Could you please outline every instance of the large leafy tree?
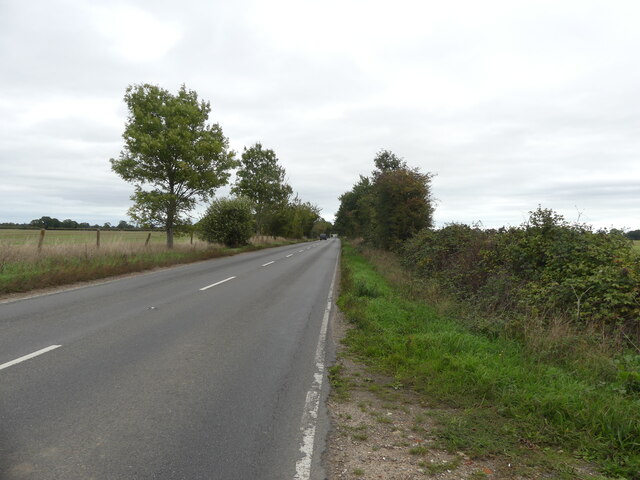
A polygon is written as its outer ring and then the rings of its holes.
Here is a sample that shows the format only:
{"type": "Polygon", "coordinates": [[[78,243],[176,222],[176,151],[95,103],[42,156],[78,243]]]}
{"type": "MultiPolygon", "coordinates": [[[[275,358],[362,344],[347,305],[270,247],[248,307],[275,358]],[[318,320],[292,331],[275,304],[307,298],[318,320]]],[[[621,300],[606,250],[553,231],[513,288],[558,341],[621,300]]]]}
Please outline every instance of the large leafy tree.
{"type": "Polygon", "coordinates": [[[111,159],[112,169],[125,180],[135,184],[135,192],[131,197],[134,203],[128,214],[138,223],[147,226],[163,226],[167,235],[167,247],[172,249],[174,230],[184,223],[186,215],[195,206],[197,198],[206,202],[219,187],[227,183],[231,170],[237,163],[234,159],[234,153],[228,149],[228,141],[218,124],[207,125],[210,109],[209,102],[200,101],[196,92],[188,89],[183,85],[175,95],[157,86],[146,84],[128,86],[124,99],[129,110],[129,114],[123,135],[125,146],[118,159],[111,159]]]}
{"type": "Polygon", "coordinates": [[[352,237],[363,237],[369,242],[384,249],[392,249],[413,236],[420,229],[433,227],[433,205],[430,186],[432,174],[422,173],[417,169],[408,167],[404,160],[388,150],[380,150],[373,161],[376,167],[370,178],[362,176],[349,192],[344,193],[340,198],[340,206],[336,216],[335,228],[340,234],[352,237]]]}
{"type": "Polygon", "coordinates": [[[272,149],[263,149],[261,143],[256,143],[249,148],[245,148],[242,155],[240,168],[236,173],[236,181],[231,190],[234,194],[250,199],[254,204],[256,220],[257,233],[261,235],[265,232],[265,228],[275,214],[286,206],[292,193],[292,188],[286,181],[285,169],[279,165],[277,156],[272,149]]]}
{"type": "Polygon", "coordinates": [[[419,231],[433,226],[433,210],[430,189],[431,174],[424,174],[415,169],[401,167],[380,173],[373,184],[373,200],[374,221],[372,235],[373,242],[378,246],[385,249],[392,249],[410,238],[419,231]]]}
{"type": "Polygon", "coordinates": [[[373,215],[373,206],[372,185],[371,180],[367,177],[360,175],[359,181],[354,185],[352,189],[340,196],[340,206],[336,216],[335,227],[337,232],[341,235],[351,238],[363,238],[368,235],[371,227],[373,215]]]}

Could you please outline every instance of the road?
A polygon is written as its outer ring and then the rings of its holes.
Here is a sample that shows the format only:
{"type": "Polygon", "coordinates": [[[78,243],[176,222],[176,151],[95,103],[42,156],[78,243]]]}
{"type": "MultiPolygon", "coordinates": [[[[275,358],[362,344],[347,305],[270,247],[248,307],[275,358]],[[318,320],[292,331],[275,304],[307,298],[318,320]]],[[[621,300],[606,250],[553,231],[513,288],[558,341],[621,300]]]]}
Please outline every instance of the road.
{"type": "Polygon", "coordinates": [[[0,479],[292,479],[323,478],[320,463],[325,425],[315,423],[328,382],[323,381],[326,329],[332,284],[340,248],[337,238],[256,252],[173,268],[48,295],[0,303],[0,479]]]}

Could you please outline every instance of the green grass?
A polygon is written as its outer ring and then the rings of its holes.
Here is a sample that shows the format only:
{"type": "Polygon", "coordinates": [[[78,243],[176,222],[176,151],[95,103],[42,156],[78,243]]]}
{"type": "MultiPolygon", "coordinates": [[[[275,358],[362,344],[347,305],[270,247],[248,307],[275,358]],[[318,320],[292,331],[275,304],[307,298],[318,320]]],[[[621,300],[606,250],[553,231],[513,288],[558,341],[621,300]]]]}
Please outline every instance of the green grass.
{"type": "Polygon", "coordinates": [[[640,471],[640,395],[628,389],[619,377],[603,378],[599,371],[589,375],[589,369],[572,369],[532,358],[518,342],[502,338],[489,338],[470,331],[460,322],[438,314],[435,309],[423,303],[407,299],[352,247],[345,244],[343,251],[341,308],[356,328],[350,331],[345,340],[350,349],[375,367],[392,374],[401,382],[424,394],[428,399],[456,409],[458,413],[442,419],[439,433],[440,443],[452,451],[465,450],[477,456],[502,455],[521,459],[535,457],[532,461],[565,478],[578,478],[565,473],[567,462],[579,457],[594,461],[609,475],[635,479],[640,471]]]}
{"type": "Polygon", "coordinates": [[[328,368],[328,377],[331,384],[333,397],[341,401],[345,401],[349,400],[351,383],[343,374],[344,366],[341,364],[337,364],[328,368]]]}
{"type": "Polygon", "coordinates": [[[410,449],[409,452],[412,455],[425,455],[427,454],[429,450],[427,447],[423,446],[417,446],[410,449]]]}
{"type": "Polygon", "coordinates": [[[429,474],[429,475],[434,476],[449,470],[454,470],[458,468],[461,462],[461,458],[457,457],[449,462],[437,463],[429,463],[425,462],[424,467],[429,474]]]}

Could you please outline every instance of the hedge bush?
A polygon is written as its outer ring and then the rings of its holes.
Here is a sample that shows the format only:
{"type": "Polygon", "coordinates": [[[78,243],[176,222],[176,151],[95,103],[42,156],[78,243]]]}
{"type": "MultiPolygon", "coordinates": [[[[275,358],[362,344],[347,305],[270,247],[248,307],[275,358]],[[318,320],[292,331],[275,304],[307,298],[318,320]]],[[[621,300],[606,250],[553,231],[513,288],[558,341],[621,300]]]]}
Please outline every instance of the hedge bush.
{"type": "Polygon", "coordinates": [[[567,222],[564,218],[551,210],[538,208],[523,225],[499,230],[483,230],[477,227],[457,224],[448,225],[438,230],[424,230],[405,243],[403,249],[404,262],[426,277],[434,277],[461,296],[475,299],[489,309],[521,311],[538,316],[563,315],[579,324],[587,323],[622,328],[637,339],[640,332],[640,256],[633,250],[631,241],[618,231],[594,230],[587,225],[567,222]]]}
{"type": "Polygon", "coordinates": [[[253,205],[251,201],[242,197],[236,198],[222,198],[213,201],[207,210],[203,218],[199,221],[198,226],[199,234],[202,239],[212,243],[221,243],[229,247],[236,247],[247,245],[254,232],[253,205]]]}

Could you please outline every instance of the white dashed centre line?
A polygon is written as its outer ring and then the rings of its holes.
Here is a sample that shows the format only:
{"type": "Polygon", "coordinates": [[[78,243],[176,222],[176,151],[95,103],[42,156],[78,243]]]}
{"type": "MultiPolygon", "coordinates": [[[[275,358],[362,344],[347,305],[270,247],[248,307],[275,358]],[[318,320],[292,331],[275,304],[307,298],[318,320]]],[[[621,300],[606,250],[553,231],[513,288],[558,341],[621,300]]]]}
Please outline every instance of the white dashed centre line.
{"type": "Polygon", "coordinates": [[[0,365],[0,370],[2,370],[9,367],[33,358],[48,352],[61,347],[61,345],[52,345],[50,346],[32,353],[21,357],[12,361],[4,363],[5,364],[0,365]]]}
{"type": "Polygon", "coordinates": [[[266,263],[261,266],[264,267],[265,267],[270,265],[274,263],[275,263],[275,261],[271,261],[271,262],[266,263]]]}
{"type": "Polygon", "coordinates": [[[295,254],[290,254],[285,257],[288,258],[294,255],[295,254]]]}
{"type": "Polygon", "coordinates": [[[204,291],[208,289],[216,286],[229,281],[236,278],[237,277],[233,276],[223,280],[207,286],[200,289],[200,291],[204,291]]]}

